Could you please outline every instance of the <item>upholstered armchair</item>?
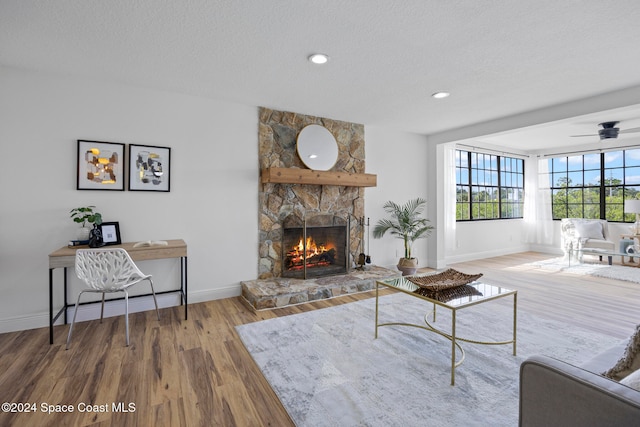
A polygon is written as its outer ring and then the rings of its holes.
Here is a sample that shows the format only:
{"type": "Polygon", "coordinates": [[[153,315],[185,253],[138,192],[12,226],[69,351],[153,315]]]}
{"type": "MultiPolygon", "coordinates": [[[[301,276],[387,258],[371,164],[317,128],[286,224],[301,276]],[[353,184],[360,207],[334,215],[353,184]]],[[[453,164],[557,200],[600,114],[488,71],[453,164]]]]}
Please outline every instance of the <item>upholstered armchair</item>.
{"type": "Polygon", "coordinates": [[[611,239],[608,228],[608,223],[606,220],[594,219],[572,218],[561,219],[561,245],[566,259],[570,256],[581,262],[582,254],[581,249],[601,249],[610,251],[614,251],[616,247],[616,243],[611,239]]]}

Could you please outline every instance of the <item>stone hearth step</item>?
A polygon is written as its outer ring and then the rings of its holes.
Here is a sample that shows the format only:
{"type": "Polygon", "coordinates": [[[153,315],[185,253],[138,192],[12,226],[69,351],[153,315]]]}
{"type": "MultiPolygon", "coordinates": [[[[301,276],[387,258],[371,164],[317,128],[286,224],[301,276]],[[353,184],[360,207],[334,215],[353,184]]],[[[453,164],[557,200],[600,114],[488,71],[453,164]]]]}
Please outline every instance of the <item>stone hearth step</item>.
{"type": "Polygon", "coordinates": [[[400,276],[400,272],[377,266],[367,266],[365,270],[353,270],[346,274],[309,279],[280,278],[254,280],[241,282],[242,296],[251,307],[256,310],[279,308],[291,305],[340,296],[352,293],[362,292],[375,289],[375,281],[400,276]]]}

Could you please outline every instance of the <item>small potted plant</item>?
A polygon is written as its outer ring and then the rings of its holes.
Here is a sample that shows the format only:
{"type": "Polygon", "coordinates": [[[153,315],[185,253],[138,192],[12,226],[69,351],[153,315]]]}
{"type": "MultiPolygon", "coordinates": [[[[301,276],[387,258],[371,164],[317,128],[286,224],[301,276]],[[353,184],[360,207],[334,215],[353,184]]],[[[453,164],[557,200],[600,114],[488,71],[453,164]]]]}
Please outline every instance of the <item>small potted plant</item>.
{"type": "Polygon", "coordinates": [[[399,205],[391,201],[386,202],[383,208],[391,217],[390,219],[382,219],[376,225],[373,231],[374,238],[381,238],[388,232],[392,235],[404,241],[404,257],[400,258],[397,268],[405,275],[415,274],[418,264],[418,260],[411,255],[412,244],[418,239],[428,237],[431,233],[434,227],[428,224],[430,220],[420,217],[423,211],[427,201],[421,198],[416,198],[403,205],[399,205]]]}
{"type": "Polygon", "coordinates": [[[70,216],[74,222],[81,224],[81,227],[78,232],[77,239],[81,241],[89,240],[90,229],[87,225],[87,223],[98,225],[102,224],[102,215],[98,212],[94,212],[95,206],[87,206],[85,207],[81,207],[75,208],[70,211],[70,216]]]}

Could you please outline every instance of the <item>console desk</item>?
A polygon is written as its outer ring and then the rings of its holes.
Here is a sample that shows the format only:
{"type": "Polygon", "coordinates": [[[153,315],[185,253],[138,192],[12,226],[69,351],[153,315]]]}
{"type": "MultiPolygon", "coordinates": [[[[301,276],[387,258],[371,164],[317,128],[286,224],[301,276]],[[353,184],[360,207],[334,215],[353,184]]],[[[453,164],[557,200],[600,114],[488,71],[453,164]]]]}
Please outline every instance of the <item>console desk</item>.
{"type": "MultiPolygon", "coordinates": [[[[67,308],[76,305],[73,303],[69,304],[67,290],[67,268],[75,266],[75,258],[76,250],[88,248],[88,246],[83,246],[71,247],[65,246],[49,254],[49,292],[50,336],[50,344],[53,344],[53,331],[54,323],[60,315],[64,313],[64,324],[68,324],[67,313],[67,308]],[[64,274],[63,290],[64,294],[64,305],[54,317],[53,308],[53,271],[57,268],[64,268],[64,274]]],[[[187,245],[181,238],[176,240],[168,240],[166,245],[159,245],[134,248],[135,242],[124,243],[119,245],[106,246],[106,248],[124,248],[129,254],[134,261],[139,261],[163,259],[177,258],[181,258],[181,272],[180,289],[158,292],[156,294],[172,293],[179,292],[181,295],[181,305],[184,305],[185,313],[185,321],[187,318],[187,245]]],[[[130,298],[152,295],[148,294],[131,296],[130,298]]],[[[95,303],[95,301],[86,303],[95,303]]]]}

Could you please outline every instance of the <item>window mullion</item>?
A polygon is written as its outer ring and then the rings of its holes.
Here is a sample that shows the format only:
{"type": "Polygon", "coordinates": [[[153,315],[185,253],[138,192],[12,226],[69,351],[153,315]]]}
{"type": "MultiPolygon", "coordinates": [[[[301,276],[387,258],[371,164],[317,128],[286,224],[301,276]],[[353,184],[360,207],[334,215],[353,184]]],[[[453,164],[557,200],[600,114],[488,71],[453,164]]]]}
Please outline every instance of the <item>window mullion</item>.
{"type": "Polygon", "coordinates": [[[498,185],[497,191],[498,201],[498,218],[502,219],[503,218],[502,209],[502,193],[501,172],[501,157],[497,155],[497,163],[498,185]]]}
{"type": "Polygon", "coordinates": [[[605,178],[606,174],[605,169],[605,164],[604,160],[605,158],[605,153],[600,153],[600,198],[599,196],[600,204],[600,219],[606,219],[606,189],[605,182],[606,184],[605,178]]]}
{"type": "Polygon", "coordinates": [[[472,157],[472,153],[467,151],[467,160],[468,178],[469,200],[469,220],[473,220],[473,204],[474,206],[473,199],[473,188],[472,181],[473,183],[472,172],[472,165],[471,161],[472,157]]]}

